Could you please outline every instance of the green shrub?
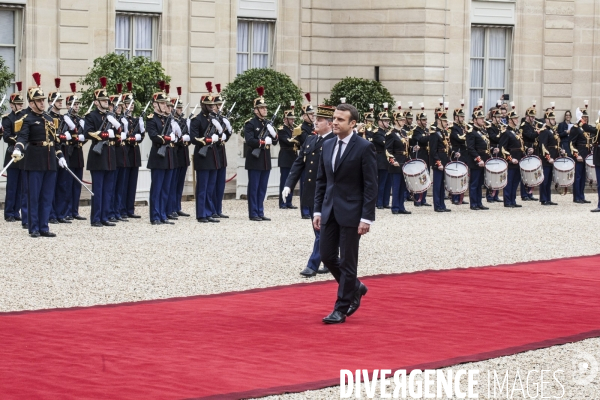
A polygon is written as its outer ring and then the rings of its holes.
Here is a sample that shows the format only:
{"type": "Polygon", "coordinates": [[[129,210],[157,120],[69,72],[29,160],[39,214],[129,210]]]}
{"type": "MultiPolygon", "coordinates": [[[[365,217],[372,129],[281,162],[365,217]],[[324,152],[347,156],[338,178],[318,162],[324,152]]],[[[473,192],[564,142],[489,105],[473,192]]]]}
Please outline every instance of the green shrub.
{"type": "Polygon", "coordinates": [[[340,103],[340,98],[346,98],[346,103],[354,105],[358,110],[362,118],[363,114],[369,111],[369,104],[374,104],[375,116],[379,113],[383,111],[383,102],[389,103],[389,110],[394,109],[395,101],[389,91],[379,82],[372,80],[364,79],[360,78],[346,77],[332,87],[330,98],[324,100],[324,104],[336,106],[340,103]]]}

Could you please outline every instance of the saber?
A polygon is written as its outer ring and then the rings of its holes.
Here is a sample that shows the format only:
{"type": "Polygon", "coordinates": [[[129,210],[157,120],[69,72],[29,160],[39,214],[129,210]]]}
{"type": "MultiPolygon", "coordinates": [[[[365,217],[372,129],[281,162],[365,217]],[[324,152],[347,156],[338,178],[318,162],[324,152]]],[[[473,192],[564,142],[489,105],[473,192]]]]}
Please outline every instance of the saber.
{"type": "Polygon", "coordinates": [[[128,107],[127,108],[126,113],[130,114],[131,112],[131,108],[134,103],[134,100],[132,96],[131,101],[128,107]]]}
{"type": "MultiPolygon", "coordinates": [[[[94,196],[94,193],[78,178],[68,167],[68,166],[63,167],[71,174],[74,179],[86,189],[87,189],[91,196],[94,196]]],[[[56,158],[59,159],[58,155],[56,158]]]]}
{"type": "Polygon", "coordinates": [[[48,110],[48,112],[50,112],[54,106],[55,103],[60,95],[60,91],[59,93],[58,91],[53,101],[48,110]]]}
{"type": "Polygon", "coordinates": [[[122,98],[122,94],[120,94],[116,104],[113,109],[114,110],[116,111],[117,110],[119,105],[121,102],[122,98]]]}
{"type": "Polygon", "coordinates": [[[9,167],[15,160],[16,159],[12,158],[11,159],[4,169],[0,172],[0,175],[2,175],[6,172],[9,167]]]}
{"type": "Polygon", "coordinates": [[[90,105],[86,114],[90,113],[92,108],[94,104],[92,100],[92,103],[90,105]]]}
{"type": "Polygon", "coordinates": [[[1,108],[6,98],[6,94],[5,93],[1,101],[0,102],[0,108],[1,108]]]}
{"type": "Polygon", "coordinates": [[[227,116],[225,117],[228,118],[231,116],[232,112],[235,107],[237,103],[238,102],[234,102],[233,106],[232,106],[228,112],[227,116]]]}
{"type": "Polygon", "coordinates": [[[221,114],[223,109],[224,109],[224,108],[226,101],[226,100],[224,101],[223,102],[219,111],[219,114],[221,114]]]}
{"type": "Polygon", "coordinates": [[[190,114],[188,118],[191,118],[194,114],[195,116],[195,113],[199,104],[196,104],[195,108],[194,109],[191,114],[190,114]]]}
{"type": "Polygon", "coordinates": [[[189,105],[189,103],[187,103],[187,104],[184,108],[182,112],[182,115],[184,115],[186,110],[187,110],[187,109],[189,105]]]}

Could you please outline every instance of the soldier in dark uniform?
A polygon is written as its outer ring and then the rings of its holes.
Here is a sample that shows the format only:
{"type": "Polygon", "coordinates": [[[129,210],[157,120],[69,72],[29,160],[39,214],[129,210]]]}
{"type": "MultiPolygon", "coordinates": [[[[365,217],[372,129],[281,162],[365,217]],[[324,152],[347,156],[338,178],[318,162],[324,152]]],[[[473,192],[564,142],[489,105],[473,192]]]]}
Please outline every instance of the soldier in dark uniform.
{"type": "MultiPolygon", "coordinates": [[[[454,109],[453,115],[454,121],[450,135],[450,144],[453,157],[458,154],[460,154],[457,160],[466,164],[468,155],[466,144],[466,138],[467,128],[464,121],[465,114],[464,113],[464,102],[462,101],[461,108],[454,109]]],[[[462,199],[462,195],[452,195],[452,204],[457,205],[463,204],[462,199]]]]}
{"type": "MultiPolygon", "coordinates": [[[[56,180],[55,197],[53,201],[49,219],[49,223],[53,224],[64,223],[72,223],[66,219],[66,188],[72,178],[68,172],[62,168],[58,168],[56,175],[56,180]]],[[[49,107],[48,114],[53,120],[57,129],[58,139],[59,141],[56,146],[64,155],[67,143],[64,138],[60,138],[61,134],[58,130],[62,125],[63,116],[61,114],[61,110],[63,106],[63,99],[59,91],[61,79],[56,77],[55,81],[56,91],[53,91],[48,94],[48,102],[51,106],[49,107]]]]}
{"type": "Polygon", "coordinates": [[[192,142],[195,146],[194,153],[194,167],[196,174],[196,217],[198,222],[205,223],[211,222],[216,223],[221,221],[212,217],[216,213],[213,202],[213,194],[216,184],[217,170],[220,166],[215,144],[220,140],[219,130],[224,131],[216,116],[218,110],[218,106],[215,102],[216,98],[212,93],[212,82],[206,82],[208,93],[201,97],[201,112],[191,120],[190,131],[192,142]]]}
{"type": "MultiPolygon", "coordinates": [[[[80,103],[75,95],[76,91],[76,83],[71,83],[71,89],[73,94],[66,97],[66,105],[69,109],[72,105],[72,111],[64,116],[64,127],[62,135],[67,142],[66,152],[62,152],[67,160],[68,166],[73,173],[81,180],[83,179],[83,171],[85,166],[83,152],[82,148],[87,141],[83,135],[85,123],[83,119],[78,115],[80,107],[80,103]]],[[[67,189],[67,200],[68,206],[66,220],[84,220],[88,219],[79,214],[79,205],[81,193],[81,184],[71,177],[70,190],[67,189]]]]}
{"type": "Polygon", "coordinates": [[[586,180],[586,168],[585,159],[593,149],[593,145],[594,137],[597,133],[597,129],[588,124],[589,118],[587,110],[587,101],[579,121],[571,128],[569,136],[570,146],[575,162],[575,181],[573,185],[573,202],[581,204],[590,203],[590,201],[585,199],[584,191],[586,180]]]}
{"type": "Polygon", "coordinates": [[[525,149],[523,140],[519,131],[519,116],[515,110],[514,103],[511,102],[512,110],[507,114],[508,126],[505,131],[501,136],[499,145],[501,150],[502,157],[508,162],[507,179],[507,184],[503,191],[504,207],[511,208],[518,208],[523,207],[515,202],[519,185],[521,179],[519,163],[521,159],[525,157],[525,149]]]}
{"type": "Polygon", "coordinates": [[[470,206],[471,210],[488,210],[488,207],[483,206],[482,201],[482,187],[484,183],[484,170],[485,162],[491,157],[490,152],[490,144],[485,131],[485,121],[483,111],[478,110],[473,113],[473,130],[467,133],[466,144],[467,142],[468,166],[470,170],[470,181],[469,190],[470,206]]]}
{"type": "MultiPolygon", "coordinates": [[[[302,203],[308,207],[312,217],[314,209],[314,200],[319,161],[321,156],[323,143],[328,140],[336,138],[332,131],[334,107],[330,106],[320,105],[317,110],[317,114],[315,126],[316,135],[312,135],[308,137],[294,162],[282,193],[282,197],[288,197],[297,183],[304,175],[305,183],[305,189],[302,195],[302,203]]],[[[319,247],[320,231],[314,229],[315,239],[313,246],[313,250],[309,258],[307,265],[300,274],[306,277],[310,277],[314,276],[318,273],[327,273],[330,271],[325,267],[319,268],[321,261],[319,247]]]]}
{"type": "Polygon", "coordinates": [[[404,131],[405,117],[400,106],[397,112],[394,112],[392,118],[394,125],[386,134],[385,144],[386,154],[389,164],[388,171],[392,181],[392,204],[391,208],[392,214],[411,214],[411,212],[406,210],[404,204],[405,200],[406,184],[403,173],[402,168],[409,158],[409,140],[406,129],[404,131]]]}
{"type": "MultiPolygon", "coordinates": [[[[405,123],[402,129],[405,133],[406,136],[409,140],[409,151],[410,149],[409,158],[416,155],[416,153],[412,154],[413,152],[413,147],[414,143],[412,139],[412,136],[416,128],[416,127],[413,123],[414,119],[413,102],[408,102],[409,109],[404,113],[405,119],[405,123]]],[[[413,201],[415,196],[409,191],[407,186],[405,185],[406,188],[405,193],[405,201],[413,201]]]]}
{"type": "Polygon", "coordinates": [[[593,141],[592,147],[593,155],[593,160],[595,168],[596,181],[598,194],[598,206],[590,212],[600,212],[600,123],[599,125],[600,119],[600,111],[599,113],[599,119],[596,125],[596,135],[593,141]]]}
{"type": "MultiPolygon", "coordinates": [[[[538,138],[539,133],[536,129],[537,124],[536,121],[536,110],[534,105],[526,110],[526,115],[525,120],[521,123],[520,128],[520,133],[523,139],[525,148],[530,149],[537,147],[535,144],[538,138]]],[[[529,190],[522,181],[520,187],[521,193],[521,197],[523,201],[537,201],[538,199],[533,196],[533,191],[529,194],[529,190]]],[[[585,175],[585,169],[584,172],[585,175]]]]}
{"type": "Polygon", "coordinates": [[[551,198],[553,175],[553,165],[555,160],[559,157],[560,152],[560,138],[557,132],[557,129],[555,115],[553,111],[547,111],[545,114],[545,120],[546,128],[540,132],[538,143],[538,152],[540,155],[542,160],[544,176],[544,180],[540,188],[540,199],[541,205],[557,205],[557,203],[552,202],[551,198]]]}
{"type": "Polygon", "coordinates": [[[376,154],[378,173],[378,196],[376,205],[377,209],[389,208],[390,195],[392,183],[388,172],[389,164],[388,157],[386,156],[385,141],[386,135],[389,130],[390,119],[388,111],[388,103],[383,103],[384,111],[379,114],[378,123],[378,129],[374,130],[373,141],[376,150],[376,154]]]}
{"type": "MultiPolygon", "coordinates": [[[[142,217],[135,214],[135,205],[136,191],[139,172],[141,165],[141,155],[140,146],[145,137],[145,125],[143,115],[136,118],[130,113],[126,117],[129,123],[128,124],[129,131],[127,137],[127,145],[129,148],[127,152],[129,158],[127,165],[129,165],[126,185],[127,191],[125,202],[125,210],[121,210],[121,215],[127,215],[127,217],[137,219],[142,217]]],[[[129,103],[134,101],[132,90],[132,82],[127,82],[128,92],[125,97],[125,101],[128,107],[129,103]]]]}
{"type": "MultiPolygon", "coordinates": [[[[417,158],[426,162],[428,170],[430,168],[429,149],[429,128],[427,124],[427,115],[424,111],[424,104],[421,102],[421,112],[417,114],[416,118],[417,120],[417,126],[413,132],[410,144],[417,153],[417,158]]],[[[414,195],[414,204],[416,207],[425,206],[430,206],[432,205],[426,202],[427,191],[418,195],[414,195]]]]}
{"type": "Polygon", "coordinates": [[[129,128],[129,122],[125,115],[127,95],[122,95],[122,84],[117,84],[117,93],[109,98],[114,108],[115,117],[121,126],[120,133],[116,138],[115,145],[116,160],[115,187],[109,219],[116,219],[117,221],[126,222],[128,219],[127,215],[121,215],[122,210],[125,208],[125,201],[127,193],[127,189],[129,166],[129,148],[126,144],[129,128]],[[121,97],[121,101],[119,103],[119,97],[121,97]]]}
{"type": "Polygon", "coordinates": [[[444,200],[445,195],[444,178],[444,168],[450,161],[450,149],[446,134],[448,123],[447,113],[442,110],[438,115],[436,129],[429,137],[430,163],[433,169],[433,199],[434,211],[439,212],[450,212],[451,210],[447,209],[444,200]]]}
{"type": "MultiPolygon", "coordinates": [[[[189,122],[183,113],[184,106],[181,100],[181,96],[182,88],[177,86],[178,100],[174,118],[181,130],[182,134],[175,144],[175,151],[177,154],[177,167],[176,178],[173,182],[172,187],[175,193],[175,201],[171,208],[176,215],[172,215],[172,217],[189,217],[190,215],[182,211],[182,207],[181,202],[188,168],[190,164],[189,146],[191,141],[188,125],[189,122]]],[[[177,99],[172,99],[171,102],[174,103],[177,99]]]]}
{"type": "MultiPolygon", "coordinates": [[[[315,110],[311,104],[311,93],[305,93],[305,96],[308,102],[306,105],[302,106],[301,111],[302,124],[301,125],[301,134],[295,138],[299,143],[299,147],[302,147],[305,142],[309,137],[314,136],[315,118],[315,110]]],[[[303,219],[312,219],[312,214],[310,211],[308,206],[304,206],[301,202],[301,215],[303,219]]],[[[305,180],[303,175],[300,180],[300,197],[303,198],[304,184],[305,180]]]]}
{"type": "Polygon", "coordinates": [[[361,128],[358,129],[358,134],[364,139],[372,142],[373,140],[374,132],[378,129],[374,125],[375,121],[374,110],[374,104],[370,104],[370,111],[364,114],[364,123],[361,128]]]}
{"type": "Polygon", "coordinates": [[[179,168],[181,164],[178,151],[177,152],[178,143],[181,139],[182,133],[181,128],[175,117],[174,107],[177,100],[177,98],[170,98],[170,85],[165,85],[165,93],[168,100],[164,103],[167,107],[167,115],[173,115],[172,121],[175,122],[176,129],[171,129],[171,132],[175,134],[174,139],[171,143],[172,147],[171,155],[174,167],[170,172],[171,176],[169,181],[168,196],[166,204],[166,214],[168,220],[178,220],[176,201],[176,193],[179,168]]]}
{"type": "Polygon", "coordinates": [[[285,184],[293,164],[297,157],[300,143],[298,139],[293,137],[294,125],[295,118],[294,111],[294,105],[292,104],[290,110],[284,111],[284,125],[278,129],[278,134],[280,149],[278,157],[278,164],[280,171],[279,209],[295,209],[298,208],[292,205],[292,191],[285,199],[281,194],[285,188],[285,184]]]}
{"type": "Polygon", "coordinates": [[[248,187],[247,191],[249,214],[250,221],[269,221],[270,219],[264,216],[264,207],[263,205],[266,195],[271,167],[271,158],[270,147],[278,143],[277,133],[274,127],[270,125],[266,119],[267,115],[267,107],[263,95],[265,89],[261,87],[256,89],[259,97],[254,100],[254,111],[255,117],[247,121],[244,128],[245,140],[244,146],[245,162],[245,167],[248,172],[248,187]],[[259,156],[253,155],[253,152],[259,156]]]}
{"type": "MultiPolygon", "coordinates": [[[[222,212],[222,205],[226,183],[227,164],[226,144],[232,136],[233,132],[230,122],[225,116],[221,115],[217,117],[218,121],[222,127],[223,131],[220,135],[220,140],[215,144],[216,148],[216,153],[218,158],[219,166],[217,173],[215,188],[213,195],[213,199],[214,211],[213,218],[230,218],[222,212]]],[[[216,105],[221,107],[224,101],[221,95],[221,85],[217,83],[216,87],[218,93],[215,100],[216,105]]]]}
{"type": "Polygon", "coordinates": [[[29,107],[21,112],[14,124],[14,132],[18,135],[12,156],[16,160],[21,160],[27,145],[27,154],[23,161],[25,172],[28,176],[28,223],[30,237],[56,237],[54,233],[50,232],[48,224],[55,189],[57,167],[64,168],[67,164],[61,151],[56,149],[55,145],[59,142],[55,121],[45,112],[45,95],[40,87],[41,77],[39,73],[34,73],[33,76],[37,86],[29,88],[27,92],[29,107]]]}
{"type": "MultiPolygon", "coordinates": [[[[23,225],[27,223],[27,212],[26,202],[23,185],[25,172],[22,167],[24,163],[17,163],[13,162],[8,168],[6,172],[7,173],[4,213],[4,217],[7,222],[21,221],[23,225]]],[[[20,116],[24,101],[20,93],[22,89],[22,82],[16,82],[17,92],[11,95],[9,101],[11,112],[2,117],[2,134],[4,142],[8,144],[4,159],[4,168],[9,162],[17,140],[17,134],[13,130],[14,123],[20,116]]]]}
{"type": "MultiPolygon", "coordinates": [[[[494,108],[491,112],[491,121],[490,125],[486,129],[490,143],[490,147],[493,149],[499,149],[499,143],[501,135],[501,124],[502,114],[499,108],[494,108]]],[[[486,188],[486,198],[487,202],[491,203],[496,202],[502,202],[502,199],[499,198],[499,191],[496,191],[495,195],[492,197],[493,191],[486,188]]]]}

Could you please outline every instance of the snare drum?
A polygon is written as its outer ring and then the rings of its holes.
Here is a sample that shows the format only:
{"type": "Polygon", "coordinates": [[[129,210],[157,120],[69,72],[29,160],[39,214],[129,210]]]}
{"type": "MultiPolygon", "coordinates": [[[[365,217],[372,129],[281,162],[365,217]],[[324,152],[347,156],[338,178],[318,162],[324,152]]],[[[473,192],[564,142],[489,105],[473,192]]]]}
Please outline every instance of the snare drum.
{"type": "MultiPolygon", "coordinates": [[[[586,177],[590,184],[595,184],[597,180],[596,178],[596,174],[595,167],[593,160],[593,154],[591,154],[586,157],[585,161],[586,165],[586,177]]],[[[596,151],[600,151],[599,147],[596,151]]]]}
{"type": "Polygon", "coordinates": [[[422,160],[416,159],[405,163],[402,169],[408,190],[413,193],[422,193],[428,190],[431,185],[431,181],[428,170],[427,164],[422,160]]]}
{"type": "Polygon", "coordinates": [[[544,177],[541,158],[535,156],[527,156],[521,160],[519,164],[520,168],[521,176],[523,184],[529,187],[534,187],[538,186],[543,183],[544,177]]]}
{"type": "Polygon", "coordinates": [[[575,162],[571,158],[565,157],[560,157],[555,160],[553,166],[553,175],[552,179],[554,184],[556,188],[567,188],[573,185],[574,181],[575,169],[575,162]]]}
{"type": "Polygon", "coordinates": [[[508,166],[507,162],[503,159],[499,158],[493,158],[486,161],[485,166],[485,185],[488,189],[493,190],[500,190],[506,187],[507,183],[507,174],[508,166]]]}
{"type": "Polygon", "coordinates": [[[464,193],[468,190],[469,184],[469,172],[468,168],[466,164],[462,162],[455,161],[447,164],[444,171],[445,179],[445,189],[452,195],[459,195],[464,193]]]}

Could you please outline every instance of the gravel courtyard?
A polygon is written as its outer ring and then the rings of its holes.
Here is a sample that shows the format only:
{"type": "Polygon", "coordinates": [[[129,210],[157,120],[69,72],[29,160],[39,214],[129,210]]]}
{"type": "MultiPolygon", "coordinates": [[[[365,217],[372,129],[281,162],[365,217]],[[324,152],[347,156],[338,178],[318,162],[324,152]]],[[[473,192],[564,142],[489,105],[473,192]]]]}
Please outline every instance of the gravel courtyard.
{"type": "MultiPolygon", "coordinates": [[[[276,200],[268,200],[264,205],[270,222],[249,222],[246,201],[226,200],[223,211],[231,217],[218,224],[199,224],[194,217],[181,218],[172,226],[153,226],[149,224],[147,206],[135,210],[144,218],[119,224],[115,227],[91,228],[88,221],[75,221],[68,225],[50,225],[58,237],[31,239],[18,223],[0,222],[0,237],[3,248],[0,269],[0,311],[71,307],[207,294],[307,282],[299,273],[304,267],[314,239],[309,220],[300,219],[299,210],[279,210],[276,200]]],[[[485,204],[491,208],[487,211],[470,211],[468,205],[450,206],[452,213],[436,213],[429,207],[414,208],[410,202],[406,205],[413,215],[392,215],[390,210],[379,210],[371,232],[361,240],[359,275],[364,275],[504,264],[534,260],[600,254],[599,230],[600,215],[590,213],[596,199],[594,195],[587,195],[593,204],[581,205],[572,203],[571,195],[563,197],[554,194],[552,199],[560,205],[545,207],[536,202],[523,202],[522,209],[506,209],[501,203],[485,204]]],[[[589,339],[584,341],[461,366],[465,369],[480,369],[480,380],[486,379],[483,371],[527,371],[531,369],[564,369],[565,395],[561,398],[578,399],[600,398],[600,375],[588,385],[573,383],[572,375],[575,367],[580,368],[581,353],[591,354],[600,362],[600,339],[589,339]]],[[[335,388],[271,398],[339,398],[339,388],[335,388]]],[[[194,202],[184,203],[184,210],[194,215],[194,202]]],[[[82,207],[81,214],[89,218],[89,207],[82,207]]],[[[318,276],[315,280],[331,280],[330,276],[318,276]]],[[[315,321],[324,317],[315,314],[315,321]]],[[[560,396],[560,389],[551,395],[560,396]]]]}

